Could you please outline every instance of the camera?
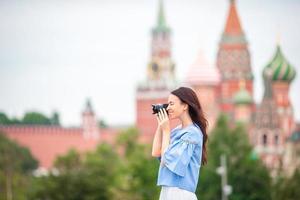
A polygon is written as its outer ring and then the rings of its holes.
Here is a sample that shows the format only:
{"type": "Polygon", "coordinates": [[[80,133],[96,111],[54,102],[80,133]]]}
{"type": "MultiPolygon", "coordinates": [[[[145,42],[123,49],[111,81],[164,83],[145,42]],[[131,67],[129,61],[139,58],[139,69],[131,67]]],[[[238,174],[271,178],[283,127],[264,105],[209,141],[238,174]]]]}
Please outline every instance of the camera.
{"type": "MultiPolygon", "coordinates": [[[[160,111],[159,110],[164,108],[167,109],[168,105],[169,104],[152,104],[152,109],[153,113],[151,114],[156,114],[160,111]]],[[[166,109],[166,111],[168,115],[168,111],[166,109]]]]}

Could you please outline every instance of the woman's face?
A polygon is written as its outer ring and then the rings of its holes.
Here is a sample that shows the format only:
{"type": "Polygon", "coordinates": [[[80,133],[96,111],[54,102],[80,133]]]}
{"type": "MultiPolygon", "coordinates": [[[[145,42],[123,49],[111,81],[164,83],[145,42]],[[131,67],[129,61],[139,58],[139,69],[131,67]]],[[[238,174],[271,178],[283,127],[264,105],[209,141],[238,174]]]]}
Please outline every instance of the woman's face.
{"type": "Polygon", "coordinates": [[[183,103],[178,97],[172,94],[170,94],[168,100],[168,104],[169,104],[167,108],[168,112],[168,115],[170,119],[173,119],[178,118],[183,114],[186,109],[187,111],[187,104],[183,103]]]}

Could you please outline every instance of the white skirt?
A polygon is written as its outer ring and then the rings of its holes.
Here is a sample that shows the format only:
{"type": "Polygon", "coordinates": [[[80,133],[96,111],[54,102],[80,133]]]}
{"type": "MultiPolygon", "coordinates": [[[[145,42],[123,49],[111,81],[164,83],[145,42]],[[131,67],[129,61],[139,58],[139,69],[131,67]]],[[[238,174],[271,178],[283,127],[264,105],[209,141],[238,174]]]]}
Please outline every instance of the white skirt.
{"type": "Polygon", "coordinates": [[[162,186],[160,194],[160,196],[159,200],[197,200],[197,199],[196,195],[192,192],[178,188],[179,187],[174,187],[162,186]]]}

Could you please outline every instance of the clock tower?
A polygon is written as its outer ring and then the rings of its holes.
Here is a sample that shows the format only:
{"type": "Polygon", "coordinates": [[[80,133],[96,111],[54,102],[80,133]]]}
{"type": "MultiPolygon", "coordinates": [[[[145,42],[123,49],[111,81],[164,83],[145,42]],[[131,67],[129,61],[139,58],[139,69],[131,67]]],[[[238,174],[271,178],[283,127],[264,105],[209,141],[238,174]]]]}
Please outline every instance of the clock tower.
{"type": "Polygon", "coordinates": [[[152,104],[163,103],[167,103],[167,99],[169,94],[171,90],[175,89],[176,85],[175,72],[175,65],[172,59],[171,54],[171,29],[167,25],[164,10],[163,0],[160,0],[156,25],[152,28],[151,32],[152,36],[151,47],[150,60],[147,66],[147,70],[146,79],[138,84],[136,92],[136,122],[137,126],[142,134],[149,135],[149,140],[154,134],[157,126],[157,122],[156,117],[152,115],[151,106],[152,104]]]}

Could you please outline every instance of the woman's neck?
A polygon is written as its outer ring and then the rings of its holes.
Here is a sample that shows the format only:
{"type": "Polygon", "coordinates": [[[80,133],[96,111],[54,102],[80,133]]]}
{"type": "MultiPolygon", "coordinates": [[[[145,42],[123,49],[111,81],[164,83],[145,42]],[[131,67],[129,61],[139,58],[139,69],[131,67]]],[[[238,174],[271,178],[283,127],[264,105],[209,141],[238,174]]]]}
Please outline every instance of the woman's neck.
{"type": "Polygon", "coordinates": [[[191,118],[187,113],[186,115],[182,116],[181,120],[182,128],[184,128],[192,124],[193,122],[191,118]]]}

